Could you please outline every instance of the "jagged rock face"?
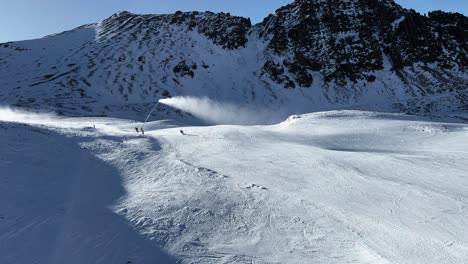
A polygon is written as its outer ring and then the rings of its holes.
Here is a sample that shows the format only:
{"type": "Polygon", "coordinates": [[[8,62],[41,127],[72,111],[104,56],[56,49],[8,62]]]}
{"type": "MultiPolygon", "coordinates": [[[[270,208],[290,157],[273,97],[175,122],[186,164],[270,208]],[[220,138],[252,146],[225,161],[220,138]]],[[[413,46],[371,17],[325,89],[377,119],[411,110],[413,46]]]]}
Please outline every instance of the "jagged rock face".
{"type": "Polygon", "coordinates": [[[114,115],[151,109],[157,99],[170,96],[184,96],[207,97],[217,100],[277,109],[294,109],[293,113],[330,109],[335,107],[374,110],[421,112],[468,109],[467,42],[468,19],[462,15],[437,11],[424,16],[401,7],[390,0],[298,0],[264,19],[262,23],[252,26],[250,20],[224,13],[200,12],[179,12],[168,15],[137,15],[126,12],[118,13],[99,23],[86,25],[70,31],[37,40],[0,44],[0,104],[51,110],[68,115],[114,115]]]}
{"type": "MultiPolygon", "coordinates": [[[[396,69],[400,69],[406,66],[411,66],[415,63],[436,63],[438,67],[463,69],[466,65],[466,58],[467,46],[465,34],[463,28],[467,28],[468,19],[462,15],[456,14],[451,14],[442,12],[430,13],[428,17],[420,15],[413,10],[404,10],[395,14],[401,18],[390,23],[394,31],[387,30],[382,32],[384,43],[384,51],[389,54],[396,69]]],[[[389,19],[395,18],[389,17],[385,22],[389,23],[389,19]]]]}
{"type": "MultiPolygon", "coordinates": [[[[348,80],[354,81],[363,80],[370,82],[375,80],[373,72],[383,69],[384,56],[388,56],[392,67],[396,70],[419,63],[436,63],[441,67],[463,69],[466,64],[466,28],[467,18],[462,15],[439,12],[432,13],[427,17],[421,15],[412,10],[403,9],[392,1],[376,0],[296,0],[295,2],[278,10],[275,15],[271,15],[263,21],[260,36],[270,40],[269,48],[275,53],[284,57],[284,62],[279,62],[295,76],[295,81],[302,87],[310,87],[313,81],[310,72],[319,71],[327,82],[334,81],[339,85],[345,85],[348,80]]],[[[272,77],[277,80],[282,78],[272,77]]]]}
{"type": "Polygon", "coordinates": [[[467,57],[468,49],[468,18],[463,15],[455,13],[447,13],[439,11],[429,12],[428,16],[431,29],[435,36],[436,41],[440,44],[447,53],[447,65],[444,64],[444,61],[440,61],[440,65],[450,67],[449,61],[452,61],[463,70],[468,64],[468,55],[467,57]]]}

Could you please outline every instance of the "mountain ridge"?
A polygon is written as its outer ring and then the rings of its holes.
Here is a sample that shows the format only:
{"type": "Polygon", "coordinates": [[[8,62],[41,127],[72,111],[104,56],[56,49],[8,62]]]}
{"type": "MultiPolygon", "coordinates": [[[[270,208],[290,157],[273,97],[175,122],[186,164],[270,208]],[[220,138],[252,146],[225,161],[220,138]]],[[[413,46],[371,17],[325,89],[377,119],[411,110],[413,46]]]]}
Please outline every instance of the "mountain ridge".
{"type": "MultiPolygon", "coordinates": [[[[104,115],[115,116],[140,115],[159,99],[170,96],[208,97],[216,101],[234,103],[243,106],[265,107],[288,114],[342,108],[420,113],[468,109],[468,76],[465,72],[468,44],[466,40],[468,20],[464,15],[437,11],[423,16],[413,10],[404,9],[392,1],[299,0],[285,6],[255,25],[248,19],[224,13],[202,12],[178,12],[166,15],[138,15],[127,12],[119,12],[102,21],[36,40],[0,44],[0,104],[27,108],[52,110],[65,115],[104,115]]],[[[160,114],[164,116],[169,111],[159,107],[160,114]]]]}

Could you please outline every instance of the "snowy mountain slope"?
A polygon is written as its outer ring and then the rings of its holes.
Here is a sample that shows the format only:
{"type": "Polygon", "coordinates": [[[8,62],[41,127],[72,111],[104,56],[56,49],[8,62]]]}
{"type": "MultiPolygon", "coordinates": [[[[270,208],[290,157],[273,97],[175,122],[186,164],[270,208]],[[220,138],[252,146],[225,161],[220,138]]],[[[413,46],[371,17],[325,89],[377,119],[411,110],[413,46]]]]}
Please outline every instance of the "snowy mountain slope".
{"type": "MultiPolygon", "coordinates": [[[[467,108],[466,39],[467,18],[463,15],[435,12],[426,17],[398,6],[392,0],[370,1],[336,1],[309,0],[295,2],[282,8],[259,24],[251,26],[250,20],[222,13],[200,12],[177,13],[169,15],[137,15],[124,12],[116,14],[101,22],[84,26],[70,31],[36,40],[0,44],[0,104],[27,108],[52,110],[67,115],[102,115],[133,118],[150,109],[158,99],[170,96],[208,97],[214,100],[258,108],[267,108],[284,112],[283,119],[289,114],[328,109],[372,109],[421,113],[454,110],[463,110],[467,108]]],[[[159,109],[163,116],[167,109],[159,109]]]]}
{"type": "Polygon", "coordinates": [[[303,87],[314,87],[325,90],[327,99],[335,103],[376,103],[385,104],[389,101],[401,101],[402,105],[394,107],[410,111],[420,112],[437,110],[438,105],[447,105],[447,101],[454,100],[459,105],[466,107],[466,89],[467,85],[465,69],[467,54],[466,30],[468,21],[463,15],[432,12],[427,17],[403,8],[392,1],[354,0],[348,1],[336,0],[299,0],[278,10],[275,15],[270,15],[259,25],[261,38],[269,41],[269,51],[273,52],[265,64],[265,74],[286,88],[303,87]],[[404,101],[412,97],[418,100],[404,101]],[[446,98],[439,98],[436,94],[446,98]]]}
{"type": "Polygon", "coordinates": [[[163,252],[158,246],[143,238],[117,215],[107,208],[125,194],[118,171],[113,167],[99,159],[92,153],[80,147],[76,142],[85,138],[76,137],[69,139],[65,134],[57,132],[46,127],[32,127],[25,125],[9,123],[0,123],[1,138],[0,163],[0,253],[0,263],[125,263],[130,259],[138,263],[175,263],[175,259],[163,252]]]}
{"type": "Polygon", "coordinates": [[[468,168],[467,125],[453,121],[400,115],[353,111],[332,111],[292,117],[280,124],[269,126],[237,126],[181,127],[168,121],[157,121],[148,125],[146,136],[137,135],[133,128],[139,124],[129,120],[96,118],[61,118],[12,114],[0,115],[1,120],[15,120],[29,125],[0,122],[1,136],[0,170],[4,172],[0,178],[0,263],[7,263],[149,263],[171,263],[170,257],[184,263],[464,263],[468,260],[467,219],[468,168]],[[179,129],[185,130],[186,136],[180,135],[179,129]]]}

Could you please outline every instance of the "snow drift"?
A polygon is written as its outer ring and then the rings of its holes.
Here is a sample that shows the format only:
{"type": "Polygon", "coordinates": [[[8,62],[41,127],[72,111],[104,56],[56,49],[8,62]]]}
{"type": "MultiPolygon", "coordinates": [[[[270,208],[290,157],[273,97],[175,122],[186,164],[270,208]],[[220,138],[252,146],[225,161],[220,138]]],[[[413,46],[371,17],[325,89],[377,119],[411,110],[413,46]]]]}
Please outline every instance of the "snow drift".
{"type": "Polygon", "coordinates": [[[34,124],[55,122],[60,118],[56,114],[52,113],[43,113],[32,111],[28,111],[21,109],[14,108],[8,107],[0,107],[0,121],[14,122],[27,123],[36,123],[34,124]]]}

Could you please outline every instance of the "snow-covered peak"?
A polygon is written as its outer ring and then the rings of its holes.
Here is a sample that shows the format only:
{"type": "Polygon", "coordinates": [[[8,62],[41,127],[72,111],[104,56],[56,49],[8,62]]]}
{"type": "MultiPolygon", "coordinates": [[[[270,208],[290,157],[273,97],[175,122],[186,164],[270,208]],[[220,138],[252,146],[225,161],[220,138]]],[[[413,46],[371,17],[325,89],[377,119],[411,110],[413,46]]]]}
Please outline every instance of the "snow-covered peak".
{"type": "MultiPolygon", "coordinates": [[[[52,110],[67,115],[88,115],[137,116],[150,109],[159,99],[171,96],[189,96],[256,109],[269,108],[285,116],[311,111],[342,108],[421,112],[458,110],[466,107],[468,77],[464,69],[467,64],[467,53],[463,38],[468,19],[463,15],[438,12],[423,16],[412,10],[407,10],[388,0],[342,1],[302,0],[285,6],[259,24],[252,26],[250,20],[225,13],[201,12],[180,12],[164,15],[143,15],[120,12],[100,22],[38,40],[0,44],[0,104],[31,108],[52,110]]],[[[159,109],[162,116],[168,114],[167,109],[159,109]]]]}

